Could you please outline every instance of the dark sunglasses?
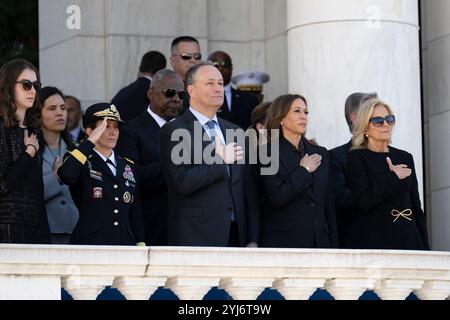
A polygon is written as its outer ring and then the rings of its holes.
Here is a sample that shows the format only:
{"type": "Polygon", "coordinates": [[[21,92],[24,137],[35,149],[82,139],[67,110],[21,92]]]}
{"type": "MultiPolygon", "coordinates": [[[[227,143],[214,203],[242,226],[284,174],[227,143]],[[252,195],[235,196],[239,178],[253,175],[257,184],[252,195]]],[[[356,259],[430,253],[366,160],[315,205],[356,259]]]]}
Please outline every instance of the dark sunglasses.
{"type": "Polygon", "coordinates": [[[31,90],[32,86],[37,91],[41,89],[41,84],[39,81],[35,81],[33,82],[29,80],[22,80],[20,81],[15,82],[17,83],[21,83],[24,90],[27,91],[31,90]]]}
{"type": "Polygon", "coordinates": [[[184,60],[191,60],[193,57],[196,60],[201,60],[202,56],[201,53],[182,53],[184,54],[176,55],[174,56],[179,56],[184,60]]]}
{"type": "Polygon", "coordinates": [[[394,125],[396,120],[394,115],[389,115],[385,117],[374,117],[370,119],[370,121],[373,125],[375,127],[382,127],[385,121],[389,126],[393,126],[394,125]]]}
{"type": "Polygon", "coordinates": [[[174,89],[164,89],[166,90],[162,90],[162,91],[166,98],[171,98],[178,94],[179,99],[182,100],[183,100],[186,94],[186,92],[184,91],[178,91],[174,89]]]}
{"type": "Polygon", "coordinates": [[[223,68],[227,68],[227,69],[232,67],[232,63],[229,61],[210,61],[212,65],[213,64],[216,68],[218,68],[222,67],[223,68]]]}

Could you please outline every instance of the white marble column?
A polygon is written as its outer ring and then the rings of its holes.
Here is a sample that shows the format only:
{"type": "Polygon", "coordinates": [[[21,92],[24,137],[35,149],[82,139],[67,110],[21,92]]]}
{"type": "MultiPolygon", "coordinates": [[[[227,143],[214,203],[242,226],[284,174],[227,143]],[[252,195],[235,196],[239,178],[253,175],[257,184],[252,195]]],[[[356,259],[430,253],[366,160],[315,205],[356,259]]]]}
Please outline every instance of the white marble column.
{"type": "Polygon", "coordinates": [[[289,77],[289,92],[304,94],[308,100],[310,113],[307,136],[316,138],[319,144],[331,148],[347,142],[350,136],[344,115],[344,103],[348,95],[356,91],[375,92],[393,108],[398,120],[393,137],[393,145],[413,154],[418,178],[420,192],[422,188],[422,148],[419,46],[418,5],[416,1],[374,0],[314,0],[287,0],[288,73],[289,77]]]}
{"type": "Polygon", "coordinates": [[[432,233],[431,237],[433,249],[437,250],[450,251],[450,213],[450,166],[450,75],[450,19],[450,0],[436,0],[432,1],[422,1],[423,23],[423,54],[425,103],[424,112],[424,120],[428,135],[426,140],[427,150],[426,157],[428,158],[427,175],[431,178],[427,187],[428,195],[431,200],[430,208],[432,213],[431,226],[432,233]]]}

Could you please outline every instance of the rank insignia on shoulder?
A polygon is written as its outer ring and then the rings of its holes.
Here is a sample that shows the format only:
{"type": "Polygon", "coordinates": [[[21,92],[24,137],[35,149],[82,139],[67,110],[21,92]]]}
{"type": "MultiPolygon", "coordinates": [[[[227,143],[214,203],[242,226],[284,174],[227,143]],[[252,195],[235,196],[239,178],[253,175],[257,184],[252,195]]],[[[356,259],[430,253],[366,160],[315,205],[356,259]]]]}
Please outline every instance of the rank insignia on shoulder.
{"type": "Polygon", "coordinates": [[[132,183],[136,183],[133,172],[130,166],[128,165],[126,165],[124,170],[123,177],[127,180],[132,183]]]}
{"type": "Polygon", "coordinates": [[[127,204],[131,202],[132,198],[131,194],[129,192],[125,192],[123,196],[124,202],[127,203],[127,204]]]}
{"type": "Polygon", "coordinates": [[[102,192],[102,188],[100,187],[96,187],[94,188],[93,189],[93,198],[96,199],[102,199],[103,195],[102,192]]]}

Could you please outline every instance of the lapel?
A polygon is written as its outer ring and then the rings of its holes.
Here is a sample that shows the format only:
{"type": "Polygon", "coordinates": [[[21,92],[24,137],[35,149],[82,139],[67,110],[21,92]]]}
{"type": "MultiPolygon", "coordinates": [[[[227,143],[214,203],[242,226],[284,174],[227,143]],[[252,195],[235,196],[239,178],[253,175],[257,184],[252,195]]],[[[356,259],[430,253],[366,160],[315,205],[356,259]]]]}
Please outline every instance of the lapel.
{"type": "Polygon", "coordinates": [[[158,124],[154,118],[149,114],[147,110],[139,117],[139,122],[145,129],[147,131],[159,146],[160,141],[159,140],[159,134],[160,128],[158,124]]]}
{"type": "MultiPolygon", "coordinates": [[[[314,201],[319,201],[321,197],[319,196],[324,192],[322,191],[326,190],[324,184],[326,180],[326,176],[327,172],[324,167],[325,164],[321,163],[321,164],[313,174],[314,181],[313,188],[314,201]]],[[[312,145],[305,141],[304,144],[305,148],[305,152],[311,155],[315,153],[320,154],[323,158],[323,155],[312,145]]]]}
{"type": "MultiPolygon", "coordinates": [[[[284,137],[280,136],[280,156],[280,165],[284,165],[286,172],[290,172],[298,167],[300,159],[298,154],[294,150],[294,148],[289,141],[287,141],[284,137]]],[[[311,187],[306,188],[303,193],[310,199],[314,199],[313,186],[309,186],[311,187]]],[[[305,143],[305,152],[310,154],[310,150],[306,147],[307,143],[305,143]]],[[[313,173],[313,178],[316,178],[313,173]]],[[[315,185],[315,179],[313,184],[315,185]]]]}
{"type": "Polygon", "coordinates": [[[235,119],[238,119],[239,111],[240,111],[238,105],[239,105],[238,100],[240,96],[238,92],[235,89],[231,88],[232,104],[232,109],[231,113],[235,119]]]}
{"type": "Polygon", "coordinates": [[[117,180],[115,181],[119,181],[123,178],[123,174],[125,169],[126,164],[124,160],[118,156],[116,154],[116,161],[117,165],[116,170],[116,175],[114,178],[117,180]]]}
{"type": "MultiPolygon", "coordinates": [[[[109,175],[112,179],[116,180],[116,178],[118,175],[118,166],[116,169],[116,176],[114,176],[111,170],[103,159],[98,155],[96,151],[94,151],[93,150],[91,160],[90,158],[91,163],[98,167],[103,174],[104,175],[109,175]]],[[[117,153],[116,156],[116,163],[118,164],[117,158],[118,160],[117,153]]]]}
{"type": "Polygon", "coordinates": [[[201,126],[202,133],[201,142],[202,152],[211,142],[208,135],[203,127],[198,120],[192,113],[188,108],[185,113],[181,116],[186,125],[186,127],[190,132],[192,138],[191,139],[191,157],[193,161],[194,159],[194,152],[196,147],[199,143],[195,141],[196,138],[198,139],[199,137],[195,137],[195,133],[194,126],[196,124],[200,126],[201,126]],[[204,141],[203,139],[206,135],[206,139],[204,141]]]}
{"type": "Polygon", "coordinates": [[[232,113],[230,113],[229,109],[226,103],[225,102],[226,97],[224,97],[224,103],[220,109],[218,110],[217,115],[219,117],[228,120],[226,119],[231,119],[232,115],[232,113]]]}

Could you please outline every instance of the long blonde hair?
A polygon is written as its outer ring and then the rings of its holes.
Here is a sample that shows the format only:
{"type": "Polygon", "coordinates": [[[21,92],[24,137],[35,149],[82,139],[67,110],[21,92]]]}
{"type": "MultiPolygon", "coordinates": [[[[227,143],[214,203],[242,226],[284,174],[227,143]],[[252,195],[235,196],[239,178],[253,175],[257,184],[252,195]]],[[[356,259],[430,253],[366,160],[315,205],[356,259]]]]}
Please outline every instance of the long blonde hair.
{"type": "MultiPolygon", "coordinates": [[[[367,148],[368,140],[366,134],[369,124],[371,118],[375,107],[377,106],[381,106],[385,107],[388,111],[389,115],[393,115],[393,112],[389,105],[377,98],[371,98],[364,102],[361,106],[358,111],[353,133],[351,150],[358,149],[363,149],[367,148]]],[[[391,140],[389,140],[388,144],[391,144],[391,140]]]]}

